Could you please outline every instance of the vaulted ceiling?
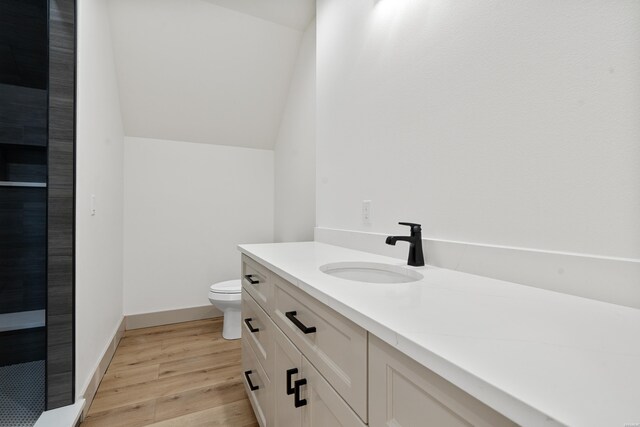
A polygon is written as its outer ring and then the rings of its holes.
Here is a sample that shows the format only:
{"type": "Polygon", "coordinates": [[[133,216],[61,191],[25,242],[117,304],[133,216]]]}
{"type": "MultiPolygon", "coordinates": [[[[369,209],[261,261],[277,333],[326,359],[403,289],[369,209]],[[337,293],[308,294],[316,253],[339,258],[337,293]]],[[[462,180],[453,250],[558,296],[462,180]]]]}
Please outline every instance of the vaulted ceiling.
{"type": "Polygon", "coordinates": [[[118,79],[121,108],[126,135],[131,136],[270,149],[275,142],[294,64],[303,31],[315,14],[315,0],[110,0],[111,29],[118,79]]]}
{"type": "Polygon", "coordinates": [[[213,4],[270,21],[302,31],[304,31],[312,19],[315,15],[315,0],[204,0],[213,4]]]}

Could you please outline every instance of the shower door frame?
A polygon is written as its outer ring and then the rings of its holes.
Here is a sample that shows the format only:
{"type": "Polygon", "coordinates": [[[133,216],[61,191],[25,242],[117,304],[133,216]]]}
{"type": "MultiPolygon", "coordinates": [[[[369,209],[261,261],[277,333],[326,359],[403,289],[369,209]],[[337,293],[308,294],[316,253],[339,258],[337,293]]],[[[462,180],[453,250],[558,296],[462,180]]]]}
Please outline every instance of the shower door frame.
{"type": "Polygon", "coordinates": [[[48,0],[49,6],[48,137],[47,234],[47,300],[46,315],[47,343],[45,409],[49,410],[72,404],[75,400],[75,148],[76,40],[76,0],[48,0]]]}

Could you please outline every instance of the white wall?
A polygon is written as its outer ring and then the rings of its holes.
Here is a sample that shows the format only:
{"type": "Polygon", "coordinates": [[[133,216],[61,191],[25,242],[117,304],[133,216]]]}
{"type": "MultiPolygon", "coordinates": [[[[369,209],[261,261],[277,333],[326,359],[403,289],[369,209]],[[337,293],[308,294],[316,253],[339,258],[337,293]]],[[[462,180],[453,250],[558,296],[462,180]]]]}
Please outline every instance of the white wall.
{"type": "Polygon", "coordinates": [[[107,11],[106,0],[84,0],[78,3],[77,106],[76,229],[76,392],[78,396],[82,395],[90,378],[123,317],[123,276],[122,257],[123,235],[123,133],[107,11]],[[90,194],[96,195],[96,216],[90,216],[90,194]]]}
{"type": "Polygon", "coordinates": [[[275,241],[312,241],[315,222],[315,59],[316,27],[314,19],[309,25],[304,34],[297,57],[275,148],[275,241]]]}
{"type": "Polygon", "coordinates": [[[124,308],[126,315],[208,305],[208,286],[214,282],[239,278],[240,256],[236,246],[241,243],[271,242],[273,238],[273,200],[274,196],[273,151],[195,143],[125,137],[125,241],[124,245],[125,275],[124,308]]]}
{"type": "MultiPolygon", "coordinates": [[[[131,136],[272,149],[275,141],[296,54],[302,35],[301,31],[217,5],[220,1],[197,0],[110,0],[110,6],[121,100],[126,135],[131,136]]],[[[308,8],[308,0],[300,5],[308,8]]]]}
{"type": "MultiPolygon", "coordinates": [[[[425,0],[318,0],[317,85],[317,223],[319,227],[396,234],[407,232],[395,223],[400,220],[421,222],[426,238],[633,259],[640,259],[640,122],[640,3],[632,0],[500,1],[493,2],[425,0]],[[361,201],[372,199],[372,226],[361,222],[361,201]]],[[[494,270],[500,269],[500,256],[493,259],[494,270]]]]}

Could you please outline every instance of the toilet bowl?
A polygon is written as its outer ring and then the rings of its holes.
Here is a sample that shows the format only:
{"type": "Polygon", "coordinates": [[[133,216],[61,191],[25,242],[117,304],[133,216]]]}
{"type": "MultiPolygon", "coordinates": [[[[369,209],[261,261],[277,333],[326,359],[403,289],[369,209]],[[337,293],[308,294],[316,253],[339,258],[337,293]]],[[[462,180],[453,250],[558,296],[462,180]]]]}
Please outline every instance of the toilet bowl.
{"type": "Polygon", "coordinates": [[[208,297],[210,301],[213,305],[224,313],[222,337],[229,340],[238,339],[241,337],[241,280],[230,280],[210,285],[208,297]]]}

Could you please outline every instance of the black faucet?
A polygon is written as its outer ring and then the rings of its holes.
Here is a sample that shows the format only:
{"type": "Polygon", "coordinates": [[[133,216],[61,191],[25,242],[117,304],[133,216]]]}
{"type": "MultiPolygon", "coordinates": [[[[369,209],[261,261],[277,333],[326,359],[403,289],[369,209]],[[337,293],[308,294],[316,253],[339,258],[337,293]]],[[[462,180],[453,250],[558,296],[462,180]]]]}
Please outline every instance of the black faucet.
{"type": "Polygon", "coordinates": [[[421,231],[421,226],[420,224],[404,222],[399,222],[400,225],[405,225],[411,227],[411,232],[410,236],[390,236],[386,238],[386,244],[395,245],[397,241],[406,241],[410,243],[408,259],[408,265],[413,266],[423,266],[425,265],[423,253],[421,231]]]}

